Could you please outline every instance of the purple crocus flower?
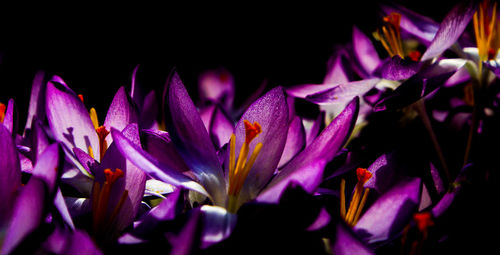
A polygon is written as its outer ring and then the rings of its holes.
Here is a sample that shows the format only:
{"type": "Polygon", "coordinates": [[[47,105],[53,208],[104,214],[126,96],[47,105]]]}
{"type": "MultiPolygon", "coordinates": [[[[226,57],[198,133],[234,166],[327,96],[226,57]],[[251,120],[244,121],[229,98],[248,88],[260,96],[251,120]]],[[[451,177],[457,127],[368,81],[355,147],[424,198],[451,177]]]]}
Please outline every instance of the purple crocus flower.
{"type": "MultiPolygon", "coordinates": [[[[92,233],[99,243],[104,244],[116,238],[125,228],[131,224],[137,212],[144,193],[146,178],[145,174],[124,158],[116,149],[111,136],[107,136],[109,128],[115,128],[122,131],[124,136],[140,147],[139,131],[136,123],[138,118],[133,104],[123,87],[119,89],[109,109],[103,126],[99,126],[95,111],[91,110],[90,115],[80,99],[66,84],[55,82],[50,82],[47,86],[47,104],[46,109],[48,121],[54,138],[62,143],[67,156],[74,164],[79,165],[82,173],[87,176],[80,177],[80,181],[86,181],[87,187],[82,191],[91,197],[86,203],[87,207],[92,209],[92,233]]],[[[73,170],[77,175],[81,175],[77,170],[73,170]]]]}

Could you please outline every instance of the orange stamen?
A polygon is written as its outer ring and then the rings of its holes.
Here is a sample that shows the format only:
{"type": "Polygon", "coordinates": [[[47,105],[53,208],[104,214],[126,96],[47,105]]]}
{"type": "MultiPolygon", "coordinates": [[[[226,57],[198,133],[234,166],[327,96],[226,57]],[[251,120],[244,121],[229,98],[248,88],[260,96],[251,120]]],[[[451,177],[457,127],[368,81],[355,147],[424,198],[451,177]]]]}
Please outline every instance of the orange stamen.
{"type": "Polygon", "coordinates": [[[402,45],[400,29],[400,25],[401,15],[398,13],[391,13],[387,16],[383,17],[384,24],[382,27],[382,34],[378,29],[376,35],[377,35],[376,39],[380,41],[390,56],[392,57],[396,55],[401,56],[399,57],[404,58],[404,54],[402,45]]]}
{"type": "Polygon", "coordinates": [[[78,96],[82,103],[84,103],[84,98],[82,94],[78,94],[78,96]]]}
{"type": "Polygon", "coordinates": [[[358,182],[355,187],[353,195],[347,212],[344,217],[343,209],[345,212],[345,205],[342,204],[345,203],[345,191],[342,190],[345,189],[345,185],[342,180],[341,187],[341,214],[344,219],[349,226],[355,226],[360,216],[366,202],[369,192],[370,188],[363,188],[364,184],[372,177],[372,173],[367,170],[368,169],[362,168],[358,168],[356,171],[358,182]]]}
{"type": "Polygon", "coordinates": [[[100,159],[102,160],[105,153],[107,149],[107,143],[105,139],[110,132],[104,127],[106,126],[101,126],[96,129],[99,139],[100,151],[100,159]]]}

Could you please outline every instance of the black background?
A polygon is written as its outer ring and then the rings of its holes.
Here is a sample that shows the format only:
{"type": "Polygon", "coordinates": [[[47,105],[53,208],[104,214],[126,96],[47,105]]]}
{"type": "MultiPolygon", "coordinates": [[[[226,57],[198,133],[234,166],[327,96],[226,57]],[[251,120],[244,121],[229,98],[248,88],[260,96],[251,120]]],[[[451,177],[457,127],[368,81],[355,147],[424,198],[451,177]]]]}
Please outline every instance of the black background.
{"type": "MultiPolygon", "coordinates": [[[[200,71],[224,66],[234,75],[237,88],[237,100],[241,100],[251,91],[266,80],[270,86],[321,82],[325,73],[326,64],[336,44],[345,44],[351,40],[352,25],[356,25],[369,33],[374,30],[380,18],[377,8],[378,2],[365,3],[356,1],[334,2],[326,4],[300,3],[271,4],[247,1],[249,2],[206,4],[193,3],[175,4],[124,4],[109,5],[82,3],[75,5],[31,6],[27,4],[14,7],[0,6],[0,101],[5,103],[9,98],[14,98],[19,108],[21,117],[26,115],[32,78],[40,70],[61,76],[75,92],[84,95],[87,107],[95,106],[100,116],[104,116],[114,94],[119,86],[129,86],[132,71],[136,65],[140,64],[138,79],[145,88],[161,90],[170,70],[175,66],[192,95],[196,95],[195,88],[200,71]]],[[[450,8],[451,3],[437,6],[431,1],[399,2],[440,22],[450,8]]]]}

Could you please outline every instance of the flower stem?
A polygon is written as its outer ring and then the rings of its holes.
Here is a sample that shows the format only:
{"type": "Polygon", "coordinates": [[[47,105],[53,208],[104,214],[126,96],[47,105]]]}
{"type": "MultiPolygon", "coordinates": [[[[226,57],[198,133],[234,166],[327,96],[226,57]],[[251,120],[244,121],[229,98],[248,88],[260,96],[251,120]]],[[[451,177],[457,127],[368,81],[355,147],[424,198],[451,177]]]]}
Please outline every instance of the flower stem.
{"type": "Polygon", "coordinates": [[[434,148],[437,153],[440,162],[446,178],[448,183],[451,181],[451,178],[448,167],[446,163],[445,158],[438,141],[435,132],[433,131],[431,123],[425,108],[424,99],[420,99],[414,104],[417,111],[430,137],[433,144],[434,148]]]}

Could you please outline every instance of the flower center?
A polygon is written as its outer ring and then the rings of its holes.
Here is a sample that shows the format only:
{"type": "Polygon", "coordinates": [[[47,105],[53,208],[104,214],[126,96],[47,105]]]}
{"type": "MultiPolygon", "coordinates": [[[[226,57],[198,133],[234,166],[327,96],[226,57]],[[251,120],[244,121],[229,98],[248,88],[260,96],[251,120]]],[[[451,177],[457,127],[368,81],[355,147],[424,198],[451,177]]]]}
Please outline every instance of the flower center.
{"type": "Polygon", "coordinates": [[[249,146],[252,140],[258,136],[262,131],[260,124],[255,121],[252,125],[248,120],[244,120],[245,130],[245,141],[240,149],[238,160],[236,161],[235,149],[236,145],[235,139],[235,134],[232,134],[230,141],[229,173],[229,181],[228,196],[229,194],[228,207],[229,211],[235,212],[237,208],[239,194],[248,175],[250,170],[259,154],[262,147],[262,143],[258,143],[250,156],[248,156],[249,150],[249,146]]]}
{"type": "Polygon", "coordinates": [[[404,58],[404,54],[403,49],[400,32],[400,24],[401,14],[393,12],[383,18],[383,26],[375,32],[375,39],[379,40],[390,56],[392,57],[396,55],[401,56],[399,57],[404,58]]]}
{"type": "Polygon", "coordinates": [[[497,3],[495,2],[491,5],[489,1],[483,1],[479,6],[479,10],[474,14],[473,21],[476,40],[480,61],[481,62],[489,60],[495,59],[497,54],[500,47],[500,25],[497,21],[496,14],[497,3]]]}
{"type": "Polygon", "coordinates": [[[4,123],[3,122],[5,115],[6,108],[5,104],[1,103],[0,104],[0,123],[4,123]]]}
{"type": "Polygon", "coordinates": [[[370,189],[368,188],[363,188],[364,184],[372,177],[372,173],[364,168],[358,168],[356,171],[358,181],[355,187],[353,195],[347,211],[346,213],[345,201],[346,203],[345,188],[345,180],[343,179],[341,180],[340,195],[340,210],[341,216],[345,221],[348,225],[353,226],[358,222],[360,216],[367,199],[370,189]]]}
{"type": "MultiPolygon", "coordinates": [[[[100,159],[102,160],[105,153],[108,147],[107,143],[105,139],[110,132],[103,126],[99,126],[99,124],[97,114],[95,109],[91,107],[89,114],[92,122],[97,134],[99,139],[100,159]]],[[[90,157],[94,158],[93,151],[90,145],[88,149],[90,157]]]]}
{"type": "Polygon", "coordinates": [[[92,209],[93,229],[95,237],[101,237],[98,235],[106,233],[109,228],[120,211],[128,195],[128,191],[126,189],[121,196],[120,199],[110,214],[107,213],[109,205],[112,188],[116,181],[124,176],[123,170],[116,168],[114,172],[109,168],[104,170],[105,180],[102,184],[97,181],[94,182],[92,194],[92,209]]]}

